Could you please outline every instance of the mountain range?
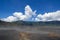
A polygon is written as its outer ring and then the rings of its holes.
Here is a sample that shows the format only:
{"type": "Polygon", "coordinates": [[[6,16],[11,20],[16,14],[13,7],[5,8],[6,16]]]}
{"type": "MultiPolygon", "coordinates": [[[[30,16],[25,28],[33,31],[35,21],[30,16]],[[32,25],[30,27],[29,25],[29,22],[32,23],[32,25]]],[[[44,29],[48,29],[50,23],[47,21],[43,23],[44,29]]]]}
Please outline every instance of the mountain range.
{"type": "Polygon", "coordinates": [[[19,21],[11,22],[7,22],[0,20],[0,26],[60,26],[60,21],[41,21],[37,22],[27,21],[19,21]]]}

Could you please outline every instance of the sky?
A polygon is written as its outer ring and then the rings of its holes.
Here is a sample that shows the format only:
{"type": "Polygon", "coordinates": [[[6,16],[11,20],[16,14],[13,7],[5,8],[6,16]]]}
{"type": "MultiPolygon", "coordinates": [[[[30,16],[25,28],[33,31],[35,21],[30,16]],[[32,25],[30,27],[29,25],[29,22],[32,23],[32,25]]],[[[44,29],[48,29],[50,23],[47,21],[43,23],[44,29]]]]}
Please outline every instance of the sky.
{"type": "Polygon", "coordinates": [[[57,20],[60,20],[60,0],[0,0],[0,19],[4,20],[5,21],[10,20],[7,22],[11,21],[9,22],[19,20],[25,20],[30,21],[28,20],[32,21],[30,20],[37,21],[47,21],[56,20],[57,17],[57,20]],[[52,17],[53,17],[53,18],[52,19],[52,17]],[[12,18],[12,19],[11,20],[11,18],[12,18]]]}

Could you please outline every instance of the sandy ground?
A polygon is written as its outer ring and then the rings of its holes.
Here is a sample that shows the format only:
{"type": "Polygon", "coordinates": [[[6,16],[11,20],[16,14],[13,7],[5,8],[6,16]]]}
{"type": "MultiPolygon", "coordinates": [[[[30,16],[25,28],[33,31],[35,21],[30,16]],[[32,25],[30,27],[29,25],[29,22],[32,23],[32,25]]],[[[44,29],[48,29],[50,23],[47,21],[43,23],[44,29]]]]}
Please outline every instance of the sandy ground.
{"type": "Polygon", "coordinates": [[[43,27],[37,28],[35,27],[36,28],[31,28],[27,27],[29,28],[24,28],[12,27],[7,27],[3,28],[4,27],[0,28],[0,40],[60,40],[60,27],[43,27]]]}

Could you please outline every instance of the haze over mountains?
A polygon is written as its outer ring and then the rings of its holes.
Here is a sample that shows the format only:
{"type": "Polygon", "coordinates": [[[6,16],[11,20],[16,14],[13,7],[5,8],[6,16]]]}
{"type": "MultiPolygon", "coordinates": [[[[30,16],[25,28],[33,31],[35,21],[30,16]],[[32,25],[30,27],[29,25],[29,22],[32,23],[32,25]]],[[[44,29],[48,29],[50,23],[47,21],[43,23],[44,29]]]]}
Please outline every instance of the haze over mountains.
{"type": "Polygon", "coordinates": [[[44,26],[60,26],[60,21],[44,21],[46,22],[42,21],[35,22],[29,21],[17,21],[11,22],[7,22],[0,20],[0,27],[2,24],[2,26],[6,25],[6,26],[10,25],[11,27],[11,25],[18,26],[41,26],[39,27],[44,26]]]}

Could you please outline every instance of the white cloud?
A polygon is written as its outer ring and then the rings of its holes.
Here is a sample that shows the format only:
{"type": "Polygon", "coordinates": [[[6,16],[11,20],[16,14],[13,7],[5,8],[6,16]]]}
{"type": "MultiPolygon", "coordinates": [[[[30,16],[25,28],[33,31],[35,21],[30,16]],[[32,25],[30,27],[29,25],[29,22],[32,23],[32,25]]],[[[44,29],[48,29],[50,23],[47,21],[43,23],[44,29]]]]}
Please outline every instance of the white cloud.
{"type": "Polygon", "coordinates": [[[28,4],[25,8],[25,11],[24,16],[22,12],[15,12],[14,11],[13,16],[10,16],[6,18],[3,18],[2,20],[7,22],[11,22],[21,20],[26,21],[27,20],[31,20],[33,15],[34,17],[36,14],[35,15],[36,11],[32,11],[32,10],[28,4]]]}
{"type": "Polygon", "coordinates": [[[15,12],[14,11],[13,16],[10,16],[6,18],[4,18],[0,19],[7,22],[11,22],[20,20],[27,21],[25,20],[29,21],[27,20],[34,21],[52,21],[56,20],[60,21],[60,10],[55,12],[44,13],[42,16],[42,14],[38,14],[37,16],[36,11],[37,10],[34,11],[31,9],[29,5],[28,4],[25,8],[25,9],[24,13],[25,11],[24,15],[22,12],[15,12]]]}
{"type": "Polygon", "coordinates": [[[3,21],[10,22],[17,21],[17,18],[13,16],[9,16],[9,17],[1,19],[3,21]]]}
{"type": "Polygon", "coordinates": [[[39,14],[35,19],[37,21],[57,21],[55,20],[60,21],[60,11],[56,11],[56,12],[44,13],[43,15],[39,14]]]}

